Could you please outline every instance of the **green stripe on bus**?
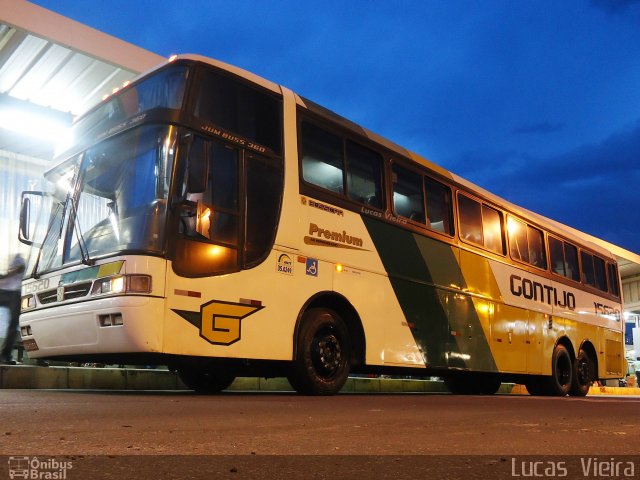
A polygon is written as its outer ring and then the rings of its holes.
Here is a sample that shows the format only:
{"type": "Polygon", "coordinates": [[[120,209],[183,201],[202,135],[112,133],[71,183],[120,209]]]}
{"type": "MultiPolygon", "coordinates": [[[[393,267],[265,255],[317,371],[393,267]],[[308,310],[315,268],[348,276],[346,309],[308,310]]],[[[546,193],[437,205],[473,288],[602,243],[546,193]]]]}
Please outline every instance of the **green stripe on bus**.
{"type": "Polygon", "coordinates": [[[485,334],[471,299],[459,289],[465,287],[457,256],[457,249],[439,241],[409,232],[403,229],[363,215],[364,222],[379,254],[397,298],[416,343],[421,349],[427,366],[437,368],[467,368],[480,371],[496,371],[496,366],[485,334]]]}

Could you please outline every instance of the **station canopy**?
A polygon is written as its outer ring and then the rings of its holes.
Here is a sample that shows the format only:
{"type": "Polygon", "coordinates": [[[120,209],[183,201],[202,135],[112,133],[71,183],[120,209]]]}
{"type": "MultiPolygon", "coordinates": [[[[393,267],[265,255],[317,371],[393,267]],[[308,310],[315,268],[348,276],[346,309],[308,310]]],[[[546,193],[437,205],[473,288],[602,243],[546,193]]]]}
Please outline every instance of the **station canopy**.
{"type": "Polygon", "coordinates": [[[0,150],[50,161],[53,154],[53,147],[67,129],[73,118],[101,100],[105,95],[143,71],[153,67],[167,59],[23,0],[0,0],[0,150]]]}

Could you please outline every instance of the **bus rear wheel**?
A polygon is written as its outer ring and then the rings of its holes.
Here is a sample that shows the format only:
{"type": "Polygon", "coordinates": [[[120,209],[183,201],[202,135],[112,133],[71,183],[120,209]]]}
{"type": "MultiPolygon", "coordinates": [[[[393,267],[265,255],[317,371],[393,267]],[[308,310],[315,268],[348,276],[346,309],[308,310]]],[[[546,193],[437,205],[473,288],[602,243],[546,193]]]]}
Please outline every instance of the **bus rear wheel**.
{"type": "Polygon", "coordinates": [[[577,357],[573,363],[573,376],[570,391],[570,395],[575,396],[586,396],[594,380],[595,374],[592,360],[586,352],[582,348],[579,352],[577,357]]]}
{"type": "Polygon", "coordinates": [[[574,370],[572,358],[567,348],[560,344],[555,347],[552,357],[552,374],[549,380],[548,386],[548,393],[553,396],[564,396],[569,395],[573,380],[573,372],[574,370]]]}
{"type": "Polygon", "coordinates": [[[288,376],[289,382],[297,392],[309,395],[332,395],[338,393],[346,381],[350,368],[351,346],[347,328],[337,313],[332,310],[324,308],[312,308],[303,314],[296,343],[297,349],[296,358],[291,366],[288,376]]]}
{"type": "Polygon", "coordinates": [[[232,384],[235,379],[235,375],[229,372],[225,372],[214,368],[208,368],[183,367],[178,369],[178,374],[183,383],[190,389],[199,394],[213,394],[218,393],[227,388],[232,384]]]}

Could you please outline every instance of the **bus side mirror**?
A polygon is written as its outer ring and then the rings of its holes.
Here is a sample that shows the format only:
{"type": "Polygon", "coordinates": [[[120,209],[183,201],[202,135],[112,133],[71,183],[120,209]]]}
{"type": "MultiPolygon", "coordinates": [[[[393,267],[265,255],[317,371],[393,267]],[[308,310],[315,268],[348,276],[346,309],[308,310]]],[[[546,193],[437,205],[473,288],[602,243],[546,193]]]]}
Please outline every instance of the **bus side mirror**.
{"type": "MultiPolygon", "coordinates": [[[[27,245],[33,245],[33,240],[31,237],[31,221],[32,217],[31,213],[32,205],[32,199],[36,199],[38,197],[43,197],[47,195],[43,192],[33,191],[24,191],[21,195],[21,203],[19,219],[19,224],[18,241],[27,245]]],[[[42,205],[41,199],[35,203],[41,205],[42,205]]]]}
{"type": "Polygon", "coordinates": [[[28,245],[31,245],[32,243],[29,239],[30,207],[30,199],[27,197],[23,197],[21,201],[20,215],[19,220],[19,241],[28,245]]]}

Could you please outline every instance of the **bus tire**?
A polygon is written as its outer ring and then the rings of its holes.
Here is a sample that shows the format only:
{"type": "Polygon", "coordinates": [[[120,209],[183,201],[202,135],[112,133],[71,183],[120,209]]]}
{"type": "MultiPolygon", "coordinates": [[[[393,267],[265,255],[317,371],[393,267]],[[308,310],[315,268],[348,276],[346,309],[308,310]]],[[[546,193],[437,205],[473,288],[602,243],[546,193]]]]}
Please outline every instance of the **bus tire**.
{"type": "Polygon", "coordinates": [[[327,308],[312,308],[305,312],[302,317],[297,339],[297,353],[288,375],[288,379],[293,388],[299,393],[309,395],[332,395],[338,393],[346,381],[350,369],[351,347],[348,331],[344,323],[337,313],[327,308]]]}
{"type": "Polygon", "coordinates": [[[478,385],[479,393],[483,395],[492,395],[498,392],[502,383],[501,379],[499,377],[491,376],[487,376],[482,378],[478,385]]]}
{"type": "Polygon", "coordinates": [[[569,395],[582,397],[587,395],[595,377],[593,363],[590,357],[584,350],[580,349],[577,357],[573,363],[573,376],[569,395]]]}
{"type": "Polygon", "coordinates": [[[229,372],[225,372],[218,369],[194,368],[184,367],[178,369],[178,374],[183,383],[190,389],[199,394],[214,394],[226,389],[232,384],[235,379],[235,375],[229,372]]]}
{"type": "Polygon", "coordinates": [[[570,354],[566,347],[560,344],[557,344],[553,352],[552,359],[552,374],[549,380],[548,387],[548,393],[553,396],[565,396],[569,394],[571,388],[573,375],[573,362],[570,354]]]}
{"type": "Polygon", "coordinates": [[[533,377],[526,380],[525,384],[524,384],[527,391],[531,396],[549,396],[549,390],[547,386],[549,379],[542,377],[533,377]]]}

